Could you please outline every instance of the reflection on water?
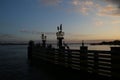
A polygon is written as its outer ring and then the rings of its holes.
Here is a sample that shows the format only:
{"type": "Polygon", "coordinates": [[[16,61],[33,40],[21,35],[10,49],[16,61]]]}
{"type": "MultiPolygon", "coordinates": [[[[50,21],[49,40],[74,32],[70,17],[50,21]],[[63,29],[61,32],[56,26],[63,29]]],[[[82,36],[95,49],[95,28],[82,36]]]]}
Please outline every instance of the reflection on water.
{"type": "MultiPolygon", "coordinates": [[[[85,46],[88,46],[88,50],[108,50],[109,51],[111,46],[112,48],[114,46],[115,48],[115,45],[110,45],[112,46],[106,45],[93,45],[85,44],[85,46]]],[[[76,44],[72,43],[74,44],[69,44],[67,45],[71,48],[69,49],[78,49],[79,51],[81,45],[82,46],[81,44],[76,44]]],[[[54,44],[53,47],[57,48],[56,44],[55,46],[54,44]]]]}
{"type": "MultiPolygon", "coordinates": [[[[109,52],[110,48],[111,47],[115,45],[110,46],[108,45],[93,45],[85,44],[85,46],[88,46],[88,50],[108,50],[109,52]]],[[[80,46],[83,46],[80,44],[68,44],[71,50],[72,49],[80,49],[80,46]]]]}
{"type": "Polygon", "coordinates": [[[93,46],[89,45],[88,48],[90,50],[106,50],[110,51],[110,46],[108,45],[94,45],[96,46],[92,45],[93,46]]]}

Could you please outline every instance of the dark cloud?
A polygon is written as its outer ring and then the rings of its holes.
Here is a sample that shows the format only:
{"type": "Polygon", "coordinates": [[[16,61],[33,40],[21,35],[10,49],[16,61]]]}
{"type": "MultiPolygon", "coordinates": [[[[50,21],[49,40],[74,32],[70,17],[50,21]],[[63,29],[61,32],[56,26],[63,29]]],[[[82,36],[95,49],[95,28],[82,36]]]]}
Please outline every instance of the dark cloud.
{"type": "Polygon", "coordinates": [[[0,38],[14,38],[15,36],[11,34],[0,34],[0,38]]]}
{"type": "Polygon", "coordinates": [[[34,31],[35,30],[32,31],[24,29],[20,30],[20,32],[27,34],[31,34],[40,35],[44,33],[44,34],[49,35],[55,35],[57,33],[55,32],[46,32],[34,31]]]}
{"type": "Polygon", "coordinates": [[[103,0],[101,1],[107,2],[107,6],[105,6],[104,9],[103,7],[101,11],[100,9],[100,15],[107,15],[116,16],[120,16],[120,0],[103,0]]]}
{"type": "Polygon", "coordinates": [[[8,34],[0,33],[0,41],[6,41],[17,40],[18,38],[18,37],[12,34],[8,34]]]}
{"type": "Polygon", "coordinates": [[[114,2],[112,3],[119,4],[120,6],[119,2],[120,4],[120,0],[107,0],[112,2],[114,2]]]}
{"type": "Polygon", "coordinates": [[[117,6],[120,10],[120,0],[104,0],[106,1],[114,4],[117,5],[117,6]]]}

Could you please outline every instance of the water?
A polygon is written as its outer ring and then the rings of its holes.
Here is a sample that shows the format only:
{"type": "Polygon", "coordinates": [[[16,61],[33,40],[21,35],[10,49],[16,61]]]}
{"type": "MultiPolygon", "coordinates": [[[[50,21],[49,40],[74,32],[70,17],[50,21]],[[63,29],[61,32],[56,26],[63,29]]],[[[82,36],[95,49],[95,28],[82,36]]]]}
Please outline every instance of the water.
{"type": "MultiPolygon", "coordinates": [[[[87,44],[84,46],[88,46],[88,50],[110,50],[110,46],[108,45],[91,45],[87,44]]],[[[70,45],[69,45],[71,49],[80,49],[81,44],[72,44],[70,45]]]]}
{"type": "MultiPolygon", "coordinates": [[[[109,48],[116,45],[110,45],[112,46],[108,45],[95,45],[85,44],[85,46],[88,46],[88,50],[105,50],[109,51],[111,49],[109,48]]],[[[83,45],[79,44],[74,43],[76,44],[72,43],[74,44],[69,44],[67,45],[71,48],[69,49],[78,49],[79,50],[81,48],[79,47],[83,45]]],[[[56,48],[56,45],[54,45],[52,46],[56,48]]]]}
{"type": "Polygon", "coordinates": [[[43,70],[40,71],[39,69],[29,66],[27,59],[27,46],[24,45],[20,46],[22,45],[13,46],[15,45],[10,45],[8,46],[0,46],[0,80],[32,80],[36,79],[35,80],[39,79],[44,80],[48,80],[46,79],[45,78],[46,75],[41,71],[43,70]],[[44,74],[44,76],[42,75],[44,74]]]}
{"type": "MultiPolygon", "coordinates": [[[[59,80],[63,79],[63,77],[68,79],[69,76],[70,78],[71,80],[72,78],[70,76],[71,75],[73,76],[73,74],[70,74],[69,75],[65,77],[62,73],[65,73],[61,71],[60,70],[61,74],[56,73],[56,71],[49,69],[45,69],[45,68],[41,66],[41,68],[38,68],[34,66],[30,66],[27,59],[27,45],[6,45],[4,46],[0,46],[0,80],[56,80],[60,79],[59,80]],[[62,76],[57,76],[60,75],[62,76]]],[[[90,46],[89,44],[89,49],[104,50],[110,50],[110,46],[90,46]]],[[[74,45],[70,46],[70,48],[79,49],[79,46],[81,45],[74,45]]],[[[74,74],[74,76],[78,75],[76,74],[74,74]]]]}

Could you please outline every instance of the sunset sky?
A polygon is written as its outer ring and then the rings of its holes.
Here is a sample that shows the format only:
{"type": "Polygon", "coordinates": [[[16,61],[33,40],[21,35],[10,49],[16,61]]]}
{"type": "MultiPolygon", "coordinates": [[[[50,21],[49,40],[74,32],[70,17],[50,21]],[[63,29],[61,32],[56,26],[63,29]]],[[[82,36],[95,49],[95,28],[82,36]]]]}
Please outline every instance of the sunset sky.
{"type": "Polygon", "coordinates": [[[47,35],[47,39],[50,40],[55,40],[56,38],[56,34],[57,28],[55,28],[61,24],[63,25],[63,30],[65,33],[65,40],[71,41],[88,40],[93,40],[120,39],[120,0],[0,0],[0,41],[21,41],[36,40],[40,40],[41,38],[41,33],[43,33],[43,32],[47,35]]]}

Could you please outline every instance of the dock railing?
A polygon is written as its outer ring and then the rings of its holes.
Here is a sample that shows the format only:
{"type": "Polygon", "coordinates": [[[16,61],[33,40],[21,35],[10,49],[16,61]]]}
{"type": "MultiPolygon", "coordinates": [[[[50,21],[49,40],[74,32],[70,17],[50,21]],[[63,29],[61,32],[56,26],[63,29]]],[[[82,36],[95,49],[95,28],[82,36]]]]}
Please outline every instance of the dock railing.
{"type": "Polygon", "coordinates": [[[50,62],[50,63],[66,67],[73,69],[79,70],[87,72],[91,74],[94,74],[96,76],[103,76],[111,78],[117,78],[115,79],[119,78],[120,80],[120,47],[111,47],[111,50],[109,51],[93,50],[88,50],[88,47],[86,46],[82,46],[81,45],[80,50],[70,49],[64,49],[66,48],[60,49],[56,49],[51,47],[47,47],[45,48],[40,46],[36,46],[31,43],[31,45],[29,45],[28,50],[28,56],[29,60],[36,59],[34,58],[40,59],[44,61],[50,62]]]}

